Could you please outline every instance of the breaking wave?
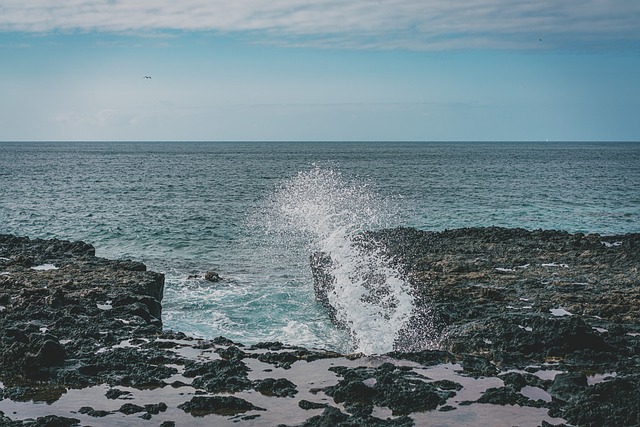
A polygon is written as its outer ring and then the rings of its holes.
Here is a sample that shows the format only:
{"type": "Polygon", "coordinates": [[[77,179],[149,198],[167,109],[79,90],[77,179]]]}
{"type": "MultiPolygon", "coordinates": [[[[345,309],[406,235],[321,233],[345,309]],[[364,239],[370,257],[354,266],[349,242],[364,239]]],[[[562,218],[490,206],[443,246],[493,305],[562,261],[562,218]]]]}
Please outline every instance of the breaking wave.
{"type": "Polygon", "coordinates": [[[302,242],[308,256],[319,251],[331,258],[328,274],[333,278],[332,286],[327,289],[326,300],[333,309],[334,321],[347,329],[352,339],[354,350],[367,354],[380,354],[392,351],[401,331],[411,317],[414,306],[414,299],[410,286],[385,254],[382,245],[366,243],[362,240],[362,232],[397,225],[399,214],[397,201],[382,197],[366,184],[347,179],[335,169],[317,167],[301,172],[278,187],[271,202],[273,216],[267,220],[271,231],[285,237],[302,242]]]}

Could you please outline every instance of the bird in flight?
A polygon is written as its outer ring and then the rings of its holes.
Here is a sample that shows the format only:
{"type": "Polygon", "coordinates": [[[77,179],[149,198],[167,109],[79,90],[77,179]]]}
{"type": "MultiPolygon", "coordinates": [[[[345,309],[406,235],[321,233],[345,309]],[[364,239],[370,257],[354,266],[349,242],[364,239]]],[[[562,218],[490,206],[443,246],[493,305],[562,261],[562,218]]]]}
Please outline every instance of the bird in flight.
{"type": "Polygon", "coordinates": [[[145,74],[144,79],[150,79],[153,77],[146,75],[145,74]]]}

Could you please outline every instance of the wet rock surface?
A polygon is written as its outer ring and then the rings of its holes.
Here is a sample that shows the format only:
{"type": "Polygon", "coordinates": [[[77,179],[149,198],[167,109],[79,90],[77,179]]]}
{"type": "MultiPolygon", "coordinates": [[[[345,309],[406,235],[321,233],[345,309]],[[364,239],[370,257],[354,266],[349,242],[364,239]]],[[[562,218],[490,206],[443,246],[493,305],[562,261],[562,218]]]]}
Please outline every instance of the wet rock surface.
{"type": "MultiPolygon", "coordinates": [[[[562,232],[483,228],[430,233],[404,228],[366,234],[369,240],[382,243],[412,285],[421,311],[412,318],[398,343],[398,350],[383,356],[346,355],[270,342],[247,346],[223,338],[202,340],[162,329],[163,276],[134,261],[101,259],[88,243],[20,238],[0,234],[0,426],[88,425],[178,425],[403,426],[431,424],[465,426],[523,425],[640,426],[640,237],[636,235],[615,236],[575,235],[562,232]],[[413,340],[438,346],[430,349],[405,345],[413,340]]],[[[331,283],[330,272],[314,264],[315,289],[320,302],[331,283]]]]}
{"type": "MultiPolygon", "coordinates": [[[[493,228],[450,229],[442,232],[427,232],[404,228],[365,233],[362,246],[382,247],[412,286],[419,310],[406,325],[396,345],[401,352],[397,357],[428,363],[433,353],[427,352],[427,360],[414,352],[416,345],[435,346],[450,353],[444,359],[457,361],[468,375],[479,377],[499,376],[507,385],[486,390],[477,403],[543,407],[573,425],[640,425],[639,402],[640,383],[636,375],[640,362],[640,234],[609,236],[574,234],[558,231],[493,228]],[[542,399],[532,400],[520,392],[525,388],[538,391],[542,399]],[[530,376],[538,373],[546,379],[545,370],[558,373],[546,381],[530,376]],[[597,378],[602,383],[590,384],[586,378],[597,378]],[[626,390],[624,398],[619,390],[626,390]]],[[[330,261],[324,253],[312,256],[316,293],[320,301],[327,305],[326,292],[331,288],[330,261]]]]}

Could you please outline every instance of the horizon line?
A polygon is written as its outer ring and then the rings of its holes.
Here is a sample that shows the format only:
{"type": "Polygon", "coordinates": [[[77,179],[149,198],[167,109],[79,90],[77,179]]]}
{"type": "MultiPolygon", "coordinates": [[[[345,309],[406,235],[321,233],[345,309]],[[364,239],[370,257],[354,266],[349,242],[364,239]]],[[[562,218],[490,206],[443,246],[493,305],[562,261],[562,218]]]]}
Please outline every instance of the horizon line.
{"type": "Polygon", "coordinates": [[[511,140],[507,139],[491,140],[493,139],[463,140],[384,140],[350,139],[340,140],[335,139],[325,140],[298,140],[294,139],[270,140],[218,140],[200,139],[178,140],[171,139],[163,140],[128,140],[124,139],[102,140],[83,140],[79,139],[67,140],[63,139],[57,140],[37,140],[0,140],[0,143],[640,143],[640,139],[634,140],[583,140],[563,139],[555,140],[517,139],[511,140]]]}

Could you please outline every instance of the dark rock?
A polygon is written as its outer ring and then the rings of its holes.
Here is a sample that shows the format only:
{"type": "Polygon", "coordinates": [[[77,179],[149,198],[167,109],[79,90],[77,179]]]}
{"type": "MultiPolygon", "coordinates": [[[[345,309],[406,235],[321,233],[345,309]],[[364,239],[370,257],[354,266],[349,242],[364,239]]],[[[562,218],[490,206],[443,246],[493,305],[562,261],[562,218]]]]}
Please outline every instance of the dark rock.
{"type": "Polygon", "coordinates": [[[329,316],[333,322],[340,324],[341,328],[346,326],[338,321],[336,309],[329,303],[328,295],[335,284],[335,279],[330,273],[333,262],[329,254],[321,252],[316,252],[310,256],[310,264],[314,282],[314,289],[316,298],[325,308],[329,316]]]}
{"type": "Polygon", "coordinates": [[[289,369],[293,363],[294,363],[301,359],[298,355],[292,352],[286,352],[280,353],[269,352],[261,354],[256,358],[261,362],[271,364],[278,368],[289,369]]]}
{"type": "Polygon", "coordinates": [[[164,412],[168,409],[167,405],[163,402],[161,402],[157,404],[148,404],[144,405],[145,410],[150,414],[158,415],[160,412],[164,412]]]}
{"type": "MultiPolygon", "coordinates": [[[[394,343],[397,350],[387,356],[412,363],[407,367],[368,361],[358,368],[331,368],[340,378],[336,386],[312,389],[311,393],[325,392],[348,413],[326,407],[323,416],[313,417],[305,425],[412,425],[409,415],[416,411],[452,410],[445,402],[462,387],[454,378],[434,381],[421,368],[446,363],[452,374],[501,378],[505,386],[487,390],[478,401],[458,403],[470,411],[478,403],[547,407],[551,416],[563,418],[571,425],[638,425],[640,349],[640,235],[604,236],[490,227],[427,232],[410,229],[382,230],[363,234],[358,243],[364,249],[375,246],[389,255],[389,261],[412,287],[417,309],[394,343]],[[534,402],[520,393],[525,386],[546,390],[554,400],[534,402]],[[374,417],[373,407],[389,408],[399,418],[383,420],[374,417]],[[542,380],[544,369],[563,372],[553,380],[542,380]],[[588,385],[585,375],[599,374],[598,384],[588,385]],[[571,315],[555,316],[551,309],[562,308],[571,315]]],[[[223,337],[210,341],[192,339],[181,333],[163,332],[161,320],[164,278],[136,262],[107,260],[95,257],[95,250],[87,244],[0,235],[0,270],[0,303],[0,399],[53,403],[70,388],[84,388],[102,384],[140,388],[164,387],[179,365],[193,381],[197,398],[210,398],[206,393],[226,393],[254,389],[271,396],[292,396],[299,388],[285,379],[249,380],[246,358],[255,358],[276,368],[290,368],[294,363],[341,357],[356,361],[361,356],[309,350],[276,342],[261,343],[247,348],[223,337]],[[214,363],[184,357],[183,347],[221,355],[214,363]],[[58,270],[30,270],[31,265],[55,264],[58,270]]],[[[333,284],[330,274],[331,260],[318,253],[313,272],[319,303],[333,284]]],[[[146,420],[166,409],[164,404],[132,405],[128,410],[146,420]]],[[[0,425],[21,426],[39,422],[54,426],[60,419],[43,417],[35,421],[13,421],[0,413],[0,425]]],[[[203,402],[204,413],[243,414],[216,402],[211,406],[203,402]]],[[[110,389],[107,398],[130,397],[134,395],[110,389]]],[[[237,415],[232,421],[250,421],[259,415],[237,415]]],[[[106,413],[85,406],[86,414],[96,416],[106,413]]],[[[319,404],[301,400],[300,407],[319,408],[319,404]]],[[[185,393],[181,388],[166,388],[164,392],[185,393]]],[[[369,285],[374,292],[378,279],[372,276],[369,285]]],[[[174,386],[185,385],[172,379],[174,386]]]]}
{"type": "Polygon", "coordinates": [[[117,261],[117,264],[120,269],[130,271],[139,272],[143,272],[147,271],[147,270],[146,266],[142,263],[129,260],[120,260],[122,261],[117,261]]]}
{"type": "Polygon", "coordinates": [[[461,363],[465,372],[471,375],[476,376],[493,376],[497,374],[497,369],[487,358],[479,356],[469,355],[465,355],[461,363]]]}
{"type": "Polygon", "coordinates": [[[328,407],[324,409],[322,414],[311,418],[300,426],[307,427],[335,427],[339,426],[349,418],[349,416],[343,413],[338,409],[334,407],[328,407]]]}
{"type": "Polygon", "coordinates": [[[234,345],[238,347],[242,347],[244,345],[237,343],[236,343],[231,340],[221,336],[219,336],[212,341],[213,344],[220,345],[230,346],[234,345]]]}
{"type": "Polygon", "coordinates": [[[0,398],[7,398],[14,401],[23,402],[33,401],[34,402],[42,402],[50,404],[56,401],[67,391],[66,388],[59,386],[54,386],[45,382],[36,381],[35,382],[29,381],[4,388],[5,389],[0,390],[0,398]]]}
{"type": "Polygon", "coordinates": [[[169,377],[177,372],[176,368],[154,363],[154,357],[158,355],[157,350],[149,349],[141,350],[134,347],[126,347],[124,348],[115,348],[110,351],[97,354],[89,358],[86,364],[77,368],[77,372],[94,382],[105,382],[114,385],[141,387],[158,387],[166,385],[162,380],[169,377]]]}
{"type": "Polygon", "coordinates": [[[414,412],[431,410],[445,403],[448,398],[454,396],[456,392],[441,389],[432,383],[425,382],[426,378],[409,370],[397,367],[389,363],[386,363],[375,369],[361,367],[352,369],[341,367],[329,368],[344,378],[337,385],[324,388],[325,393],[334,398],[335,403],[375,405],[387,407],[391,409],[394,415],[405,415],[414,412]]]}
{"type": "Polygon", "coordinates": [[[211,397],[201,396],[195,396],[188,402],[178,405],[179,408],[195,417],[212,414],[225,415],[234,415],[252,410],[265,410],[255,406],[246,400],[231,396],[215,396],[211,397]]]}
{"type": "Polygon", "coordinates": [[[278,351],[288,349],[292,349],[291,347],[287,346],[280,342],[275,341],[273,342],[260,342],[251,346],[250,349],[253,350],[263,350],[278,351]]]}
{"type": "Polygon", "coordinates": [[[4,337],[11,339],[11,342],[14,342],[29,343],[29,339],[27,335],[21,330],[17,328],[13,327],[8,327],[5,331],[4,337]]]}
{"type": "MultiPolygon", "coordinates": [[[[614,351],[611,342],[597,334],[575,316],[567,324],[547,322],[542,315],[550,316],[547,308],[563,307],[573,314],[584,314],[612,320],[621,315],[636,323],[640,317],[640,292],[633,288],[640,278],[640,235],[610,236],[571,234],[559,231],[512,229],[489,227],[428,232],[405,228],[376,231],[362,234],[363,246],[370,245],[384,250],[413,285],[418,306],[418,311],[429,310],[433,313],[432,332],[445,334],[445,347],[455,353],[472,353],[479,350],[504,353],[518,352],[537,357],[562,357],[574,353],[580,358],[606,357],[602,353],[614,351]],[[515,318],[523,311],[505,312],[504,306],[512,306],[514,310],[530,310],[542,319],[541,329],[515,318]],[[526,309],[527,301],[536,301],[537,309],[526,309]],[[606,246],[603,242],[621,242],[615,246],[606,246]],[[532,328],[530,335],[518,326],[532,328]]],[[[330,318],[336,317],[325,295],[334,283],[329,271],[333,261],[326,254],[314,254],[311,261],[317,298],[326,307],[330,318]]],[[[417,331],[409,329],[400,331],[400,336],[414,336],[417,331]]]]}
{"type": "Polygon", "coordinates": [[[446,351],[438,350],[424,350],[416,352],[403,352],[395,351],[388,353],[388,356],[401,360],[406,360],[415,362],[425,366],[437,365],[439,364],[448,363],[455,360],[455,356],[446,351]]]}
{"type": "Polygon", "coordinates": [[[199,363],[190,361],[185,365],[185,369],[183,375],[188,378],[192,378],[199,375],[210,374],[217,374],[225,376],[246,376],[249,369],[245,364],[237,360],[227,360],[223,359],[204,363],[199,363]]]}
{"type": "Polygon", "coordinates": [[[35,422],[29,425],[32,427],[70,427],[75,426],[80,424],[80,420],[74,418],[70,418],[53,415],[46,416],[37,418],[35,422]]]}
{"type": "Polygon", "coordinates": [[[248,377],[249,368],[241,361],[220,359],[202,364],[190,362],[185,366],[185,372],[182,374],[186,377],[196,377],[191,385],[194,387],[204,389],[212,393],[225,392],[236,392],[251,388],[252,384],[248,377]]]}
{"type": "Polygon", "coordinates": [[[213,271],[207,271],[204,276],[205,280],[212,282],[217,282],[221,281],[221,278],[217,272],[213,271]]]}
{"type": "Polygon", "coordinates": [[[523,387],[527,386],[536,387],[543,389],[547,389],[550,385],[552,381],[545,381],[534,375],[530,374],[526,374],[515,372],[511,372],[499,375],[499,378],[502,379],[506,386],[510,387],[516,391],[520,391],[523,387]]]}
{"type": "Polygon", "coordinates": [[[152,317],[159,320],[161,316],[161,305],[158,299],[148,296],[139,296],[126,295],[117,297],[113,300],[112,305],[116,309],[124,306],[129,313],[136,315],[142,318],[147,322],[151,322],[152,317]]]}
{"type": "Polygon", "coordinates": [[[303,399],[298,402],[298,406],[302,409],[306,410],[317,409],[322,409],[327,407],[329,406],[325,403],[321,403],[311,402],[303,399]]]}
{"type": "Polygon", "coordinates": [[[62,345],[58,342],[51,340],[46,340],[42,345],[38,353],[38,358],[40,361],[41,365],[46,367],[62,365],[65,359],[65,351],[62,345]]]}
{"type": "Polygon", "coordinates": [[[248,356],[247,354],[234,345],[224,348],[220,348],[215,351],[223,358],[229,360],[240,360],[248,356]]]}
{"type": "Polygon", "coordinates": [[[83,407],[78,411],[79,413],[89,415],[89,416],[99,418],[104,417],[110,414],[111,414],[111,412],[100,410],[96,410],[91,407],[86,406],[88,407],[83,407]]]}
{"type": "Polygon", "coordinates": [[[264,378],[266,379],[254,381],[253,386],[254,389],[262,394],[267,396],[286,397],[294,397],[298,392],[295,384],[288,380],[283,378],[276,379],[272,378],[264,378]]]}
{"type": "Polygon", "coordinates": [[[241,415],[240,420],[245,421],[250,421],[260,417],[260,414],[255,414],[253,415],[248,415],[242,416],[241,415]]]}
{"type": "Polygon", "coordinates": [[[405,416],[394,419],[383,420],[367,414],[363,415],[349,415],[342,413],[339,409],[332,407],[326,407],[322,414],[311,418],[299,426],[306,427],[347,427],[360,426],[383,427],[391,426],[400,427],[407,427],[415,425],[413,420],[405,416]]]}
{"type": "Polygon", "coordinates": [[[5,257],[30,259],[32,265],[53,264],[60,268],[54,270],[36,271],[14,263],[2,269],[8,269],[8,275],[0,275],[0,300],[4,301],[0,321],[0,362],[0,381],[10,378],[17,378],[50,382],[52,389],[61,384],[72,387],[85,387],[106,382],[130,385],[162,385],[162,378],[172,374],[176,369],[166,369],[148,362],[155,357],[144,351],[108,350],[112,346],[127,339],[143,336],[152,337],[160,332],[161,301],[165,278],[160,274],[147,271],[143,264],[126,261],[112,261],[96,257],[94,247],[83,243],[22,238],[0,235],[0,249],[5,257]],[[113,302],[112,309],[102,310],[97,305],[107,301],[113,302]]]}
{"type": "Polygon", "coordinates": [[[583,373],[575,372],[557,374],[551,386],[548,391],[553,398],[565,401],[570,400],[579,394],[582,390],[588,386],[587,379],[583,373]]]}
{"type": "Polygon", "coordinates": [[[491,388],[485,391],[481,397],[477,401],[477,403],[484,403],[500,405],[517,405],[523,406],[523,402],[528,400],[527,398],[510,387],[502,387],[498,388],[491,388]]]}
{"type": "Polygon", "coordinates": [[[372,414],[374,408],[372,404],[364,404],[355,402],[357,403],[345,403],[344,407],[345,411],[352,415],[359,416],[366,416],[372,414]]]}
{"type": "Polygon", "coordinates": [[[580,388],[581,392],[559,413],[571,424],[588,427],[605,426],[620,426],[628,427],[640,425],[640,375],[637,374],[622,378],[617,378],[585,388],[580,388]]]}
{"type": "Polygon", "coordinates": [[[127,415],[129,415],[145,411],[145,408],[141,406],[135,404],[129,403],[127,403],[122,405],[118,411],[127,415]]]}
{"type": "Polygon", "coordinates": [[[351,381],[347,380],[343,380],[337,386],[332,386],[325,390],[326,394],[332,397],[336,403],[344,403],[342,402],[356,403],[371,404],[374,398],[377,394],[377,392],[374,388],[364,384],[362,381],[355,380],[351,381]]]}

